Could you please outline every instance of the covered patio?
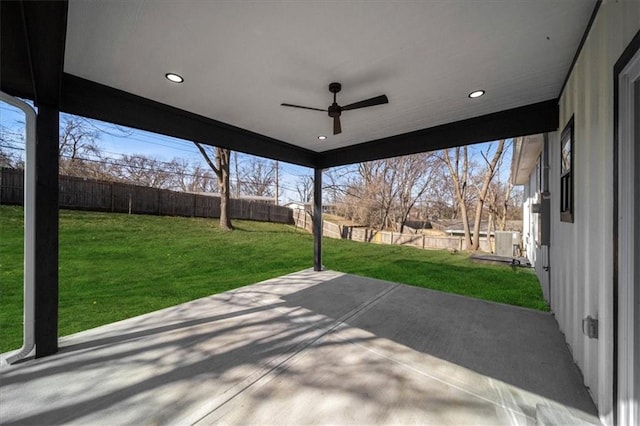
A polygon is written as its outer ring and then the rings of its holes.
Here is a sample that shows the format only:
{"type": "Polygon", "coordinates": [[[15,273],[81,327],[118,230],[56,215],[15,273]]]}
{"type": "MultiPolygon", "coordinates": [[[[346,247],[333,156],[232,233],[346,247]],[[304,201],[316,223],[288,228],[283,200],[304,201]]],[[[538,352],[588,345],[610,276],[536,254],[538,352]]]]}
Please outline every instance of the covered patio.
{"type": "MultiPolygon", "coordinates": [[[[36,109],[33,150],[27,157],[33,209],[27,271],[31,281],[30,340],[24,352],[35,351],[35,358],[0,370],[3,424],[77,423],[306,423],[563,424],[576,419],[597,423],[596,410],[552,315],[322,270],[322,171],[331,167],[518,136],[552,133],[559,129],[559,103],[602,2],[595,0],[513,2],[509,1],[387,2],[203,2],[1,1],[0,89],[10,96],[32,100],[36,109]],[[68,113],[314,168],[314,251],[308,255],[313,269],[58,339],[58,132],[60,112],[68,113]],[[388,102],[362,111],[345,111],[340,133],[325,114],[281,106],[285,103],[325,108],[332,101],[327,86],[338,81],[344,86],[337,100],[344,106],[371,96],[388,96],[388,102]],[[165,79],[170,73],[181,74],[182,84],[165,79]]],[[[616,393],[608,388],[599,395],[616,393]]]]}
{"type": "Polygon", "coordinates": [[[1,1],[0,88],[7,96],[30,99],[35,107],[32,142],[27,142],[25,193],[31,196],[25,203],[29,217],[26,258],[32,330],[30,334],[38,357],[51,355],[58,350],[58,163],[59,113],[63,112],[314,168],[314,237],[313,268],[322,270],[322,173],[325,168],[500,139],[558,130],[558,101],[599,6],[599,1],[475,2],[343,2],[338,6],[331,2],[170,2],[61,0],[57,1],[1,1]],[[345,85],[338,100],[345,109],[343,131],[336,131],[336,97],[328,115],[284,106],[286,102],[317,107],[329,104],[336,82],[345,85]],[[346,107],[363,103],[374,107],[352,111],[346,107]],[[386,97],[388,104],[370,103],[377,95],[386,97]],[[470,94],[486,93],[478,99],[470,94]]]}
{"type": "Polygon", "coordinates": [[[0,369],[2,424],[366,424],[519,424],[599,424],[594,405],[551,314],[330,271],[306,270],[62,338],[57,355],[0,369]]]}

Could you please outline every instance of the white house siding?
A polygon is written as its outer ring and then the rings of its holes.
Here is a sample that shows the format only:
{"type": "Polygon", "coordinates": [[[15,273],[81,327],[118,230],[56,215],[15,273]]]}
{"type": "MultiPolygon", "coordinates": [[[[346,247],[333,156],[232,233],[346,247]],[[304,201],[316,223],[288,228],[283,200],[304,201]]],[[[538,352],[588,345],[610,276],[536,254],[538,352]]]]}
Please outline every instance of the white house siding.
{"type": "Polygon", "coordinates": [[[523,194],[523,245],[528,259],[533,266],[536,266],[537,256],[536,250],[537,242],[537,214],[532,213],[532,204],[536,203],[537,195],[539,189],[537,185],[537,165],[529,177],[528,183],[524,185],[523,194]]]}
{"type": "Polygon", "coordinates": [[[543,187],[542,189],[540,179],[542,164],[542,159],[539,157],[535,167],[532,171],[528,181],[524,188],[523,219],[523,240],[527,257],[531,264],[534,268],[539,279],[544,298],[548,303],[550,300],[550,294],[548,274],[545,269],[548,264],[548,247],[542,245],[539,240],[542,230],[540,229],[542,213],[532,213],[532,204],[539,204],[543,203],[542,196],[543,187]]]}
{"type": "Polygon", "coordinates": [[[550,153],[551,225],[551,303],[560,327],[565,334],[576,361],[584,374],[585,384],[590,388],[603,422],[612,424],[613,392],[613,267],[612,263],[613,179],[613,66],[640,27],[640,1],[636,0],[603,1],[560,100],[560,131],[573,115],[575,121],[574,170],[574,223],[561,222],[559,210],[560,154],[559,132],[551,135],[550,153]],[[589,339],[582,333],[581,320],[589,314],[599,319],[599,339],[589,339]]]}

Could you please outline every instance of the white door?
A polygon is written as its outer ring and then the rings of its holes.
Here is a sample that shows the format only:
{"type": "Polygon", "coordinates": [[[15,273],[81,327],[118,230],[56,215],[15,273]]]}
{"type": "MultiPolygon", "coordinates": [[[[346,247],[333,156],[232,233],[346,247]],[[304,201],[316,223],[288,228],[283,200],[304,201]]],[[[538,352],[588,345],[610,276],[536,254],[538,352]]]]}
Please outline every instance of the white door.
{"type": "Polygon", "coordinates": [[[638,260],[640,256],[640,227],[638,223],[640,216],[640,91],[640,51],[637,51],[618,76],[618,182],[618,343],[618,425],[640,425],[640,269],[638,260]]]}

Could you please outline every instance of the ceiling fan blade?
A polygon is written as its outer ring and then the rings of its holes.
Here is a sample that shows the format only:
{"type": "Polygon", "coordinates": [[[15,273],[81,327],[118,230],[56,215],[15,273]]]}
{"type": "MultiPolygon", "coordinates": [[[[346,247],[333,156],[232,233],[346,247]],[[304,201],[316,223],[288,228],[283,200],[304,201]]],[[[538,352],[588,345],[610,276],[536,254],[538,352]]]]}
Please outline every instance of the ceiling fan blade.
{"type": "Polygon", "coordinates": [[[341,107],[342,111],[362,108],[389,103],[388,99],[386,95],[381,95],[372,98],[357,102],[341,107]]]}
{"type": "Polygon", "coordinates": [[[316,111],[327,112],[327,110],[326,109],[322,109],[311,107],[302,106],[291,104],[286,103],[282,103],[281,106],[293,107],[296,108],[312,110],[316,111]]]}
{"type": "Polygon", "coordinates": [[[341,133],[342,132],[340,118],[339,116],[335,116],[334,118],[333,127],[333,134],[336,135],[341,133]]]}

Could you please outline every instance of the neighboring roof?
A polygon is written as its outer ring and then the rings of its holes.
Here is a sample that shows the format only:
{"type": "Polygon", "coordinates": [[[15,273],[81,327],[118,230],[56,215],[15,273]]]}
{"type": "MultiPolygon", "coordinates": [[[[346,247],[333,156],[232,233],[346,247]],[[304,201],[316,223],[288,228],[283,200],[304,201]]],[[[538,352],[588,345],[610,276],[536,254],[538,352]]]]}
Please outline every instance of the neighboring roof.
{"type": "Polygon", "coordinates": [[[71,0],[67,2],[2,2],[0,86],[8,93],[58,105],[64,111],[312,167],[324,167],[558,129],[557,99],[597,0],[479,1],[453,0],[445,2],[341,2],[306,1],[220,2],[185,1],[175,2],[71,0]],[[282,102],[326,108],[332,100],[326,86],[334,80],[344,84],[337,101],[342,105],[384,93],[389,97],[389,104],[342,114],[343,134],[331,136],[331,120],[323,113],[281,107],[282,102]],[[168,71],[183,75],[185,82],[176,86],[163,77],[168,71]],[[485,97],[469,100],[467,94],[476,89],[486,90],[485,97]],[[329,138],[321,142],[315,138],[322,134],[329,138]],[[31,45],[27,48],[25,32],[31,45]]]}
{"type": "Polygon", "coordinates": [[[292,209],[304,208],[306,204],[302,202],[298,201],[291,201],[284,204],[285,207],[294,208],[292,209]]]}

